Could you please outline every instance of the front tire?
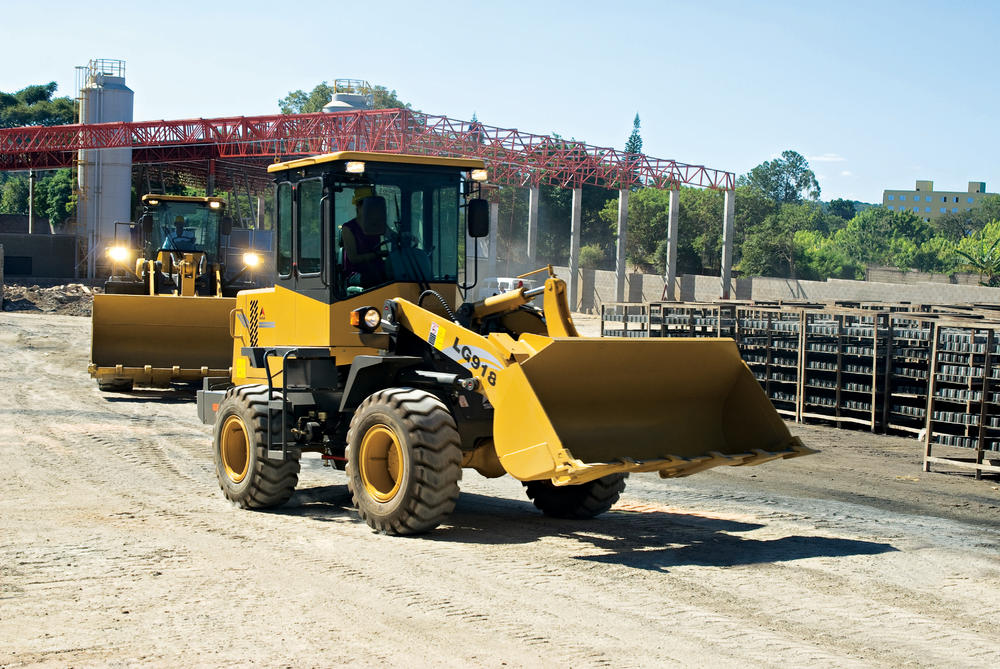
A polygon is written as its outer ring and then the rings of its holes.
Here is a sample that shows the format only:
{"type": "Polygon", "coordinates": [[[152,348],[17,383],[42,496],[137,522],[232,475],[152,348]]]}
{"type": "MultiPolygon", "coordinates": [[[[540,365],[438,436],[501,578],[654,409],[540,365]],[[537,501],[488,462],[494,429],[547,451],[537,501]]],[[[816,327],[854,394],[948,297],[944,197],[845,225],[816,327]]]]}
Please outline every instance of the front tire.
{"type": "Polygon", "coordinates": [[[577,485],[555,486],[549,480],[524,482],[526,493],[537,508],[549,517],[572,519],[589,519],[608,511],[619,498],[625,487],[626,474],[614,474],[577,485]]]}
{"type": "Polygon", "coordinates": [[[352,418],[347,438],[346,467],[348,486],[361,517],[374,531],[395,535],[410,535],[429,531],[441,523],[453,510],[458,498],[462,456],[459,437],[453,417],[441,400],[426,391],[408,388],[393,388],[375,393],[362,402],[352,418]]]}
{"type": "Polygon", "coordinates": [[[286,503],[296,488],[300,466],[298,449],[288,449],[286,461],[273,460],[266,458],[267,430],[271,432],[272,443],[278,443],[282,437],[281,414],[268,416],[268,389],[262,385],[248,385],[230,389],[218,410],[215,427],[214,452],[217,479],[225,497],[242,508],[253,509],[271,508],[286,503]]]}

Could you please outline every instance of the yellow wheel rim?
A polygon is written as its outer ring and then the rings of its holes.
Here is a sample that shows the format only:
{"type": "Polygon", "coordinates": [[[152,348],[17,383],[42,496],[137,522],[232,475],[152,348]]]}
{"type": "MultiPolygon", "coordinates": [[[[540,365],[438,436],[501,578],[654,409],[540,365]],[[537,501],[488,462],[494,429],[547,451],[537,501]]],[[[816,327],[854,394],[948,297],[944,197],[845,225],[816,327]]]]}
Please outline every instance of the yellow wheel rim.
{"type": "Polygon", "coordinates": [[[403,473],[403,457],[402,448],[396,435],[386,426],[380,424],[370,427],[362,438],[359,456],[359,470],[366,492],[374,499],[380,502],[390,501],[397,493],[402,483],[403,473]]]}
{"type": "Polygon", "coordinates": [[[227,477],[235,483],[240,483],[247,475],[250,462],[250,443],[244,423],[239,417],[232,415],[227,418],[222,427],[219,446],[221,458],[227,477]]]}

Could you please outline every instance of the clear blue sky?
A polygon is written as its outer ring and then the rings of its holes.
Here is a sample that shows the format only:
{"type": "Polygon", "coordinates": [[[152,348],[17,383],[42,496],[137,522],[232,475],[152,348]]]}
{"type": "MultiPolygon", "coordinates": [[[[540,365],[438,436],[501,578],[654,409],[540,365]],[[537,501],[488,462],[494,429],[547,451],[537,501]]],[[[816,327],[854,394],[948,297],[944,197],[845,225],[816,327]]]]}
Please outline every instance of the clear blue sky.
{"type": "Polygon", "coordinates": [[[807,156],[820,181],[823,199],[842,197],[879,203],[884,188],[912,188],[915,179],[932,179],[941,190],[965,190],[968,180],[987,181],[990,192],[1000,191],[1000,131],[997,124],[1000,2],[939,2],[665,1],[359,2],[213,2],[18,2],[3,0],[0,26],[5,62],[0,71],[0,90],[10,92],[31,84],[57,81],[60,95],[74,95],[74,67],[94,58],[125,59],[127,84],[135,91],[135,120],[276,114],[278,97],[337,78],[360,78],[395,89],[401,99],[426,112],[468,120],[475,112],[483,123],[540,133],[554,132],[601,146],[623,147],[636,112],[640,113],[645,154],[742,173],[790,148],[807,156]]]}

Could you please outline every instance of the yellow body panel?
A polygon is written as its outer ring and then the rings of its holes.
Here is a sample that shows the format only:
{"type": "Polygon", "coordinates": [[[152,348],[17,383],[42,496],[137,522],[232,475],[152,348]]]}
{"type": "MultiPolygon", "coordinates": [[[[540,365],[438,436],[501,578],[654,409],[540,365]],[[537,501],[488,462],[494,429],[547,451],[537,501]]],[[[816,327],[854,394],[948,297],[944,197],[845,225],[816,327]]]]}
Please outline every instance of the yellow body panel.
{"type": "Polygon", "coordinates": [[[103,381],[130,379],[137,385],[166,386],[173,381],[193,381],[206,376],[228,375],[231,362],[232,341],[228,327],[229,314],[235,306],[236,298],[145,295],[101,294],[93,298],[91,376],[103,381]]]}
{"type": "MultiPolygon", "coordinates": [[[[230,323],[233,333],[231,354],[233,362],[232,380],[235,385],[266,382],[265,370],[252,368],[249,359],[241,354],[242,347],[329,347],[337,365],[349,365],[356,355],[373,355],[388,344],[386,334],[364,334],[350,324],[350,311],[363,306],[371,306],[380,310],[386,300],[401,296],[415,302],[421,293],[417,284],[400,283],[384,286],[330,305],[280,286],[240,292],[236,299],[236,308],[230,323]]],[[[453,309],[457,298],[457,287],[453,284],[431,284],[431,288],[441,294],[453,309]]],[[[430,310],[440,309],[439,303],[431,297],[424,304],[430,310]]],[[[280,358],[271,363],[272,374],[280,368],[280,358]]]]}

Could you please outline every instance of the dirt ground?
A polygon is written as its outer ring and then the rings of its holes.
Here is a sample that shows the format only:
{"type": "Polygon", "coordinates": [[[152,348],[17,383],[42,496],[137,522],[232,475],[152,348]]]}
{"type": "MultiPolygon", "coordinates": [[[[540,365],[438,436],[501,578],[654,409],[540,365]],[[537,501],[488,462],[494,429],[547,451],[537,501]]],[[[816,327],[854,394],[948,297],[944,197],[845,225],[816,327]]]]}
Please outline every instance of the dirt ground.
{"type": "MultiPolygon", "coordinates": [[[[0,313],[0,637],[0,667],[158,666],[619,667],[1000,667],[1000,483],[963,474],[923,473],[917,441],[799,424],[790,429],[822,454],[753,468],[717,469],[685,479],[662,481],[654,475],[633,476],[619,505],[590,522],[549,520],[534,510],[518,482],[465,472],[458,507],[447,524],[421,538],[394,538],[373,534],[351,509],[344,474],[305,459],[299,489],[287,506],[273,513],[239,511],[224,500],[214,479],[210,427],[199,424],[190,392],[101,394],[87,375],[90,319],[33,312],[0,313]]],[[[592,332],[593,317],[580,319],[581,327],[592,332]]]]}

